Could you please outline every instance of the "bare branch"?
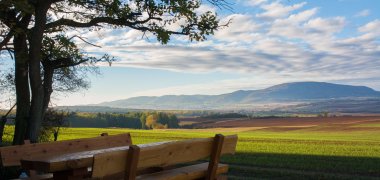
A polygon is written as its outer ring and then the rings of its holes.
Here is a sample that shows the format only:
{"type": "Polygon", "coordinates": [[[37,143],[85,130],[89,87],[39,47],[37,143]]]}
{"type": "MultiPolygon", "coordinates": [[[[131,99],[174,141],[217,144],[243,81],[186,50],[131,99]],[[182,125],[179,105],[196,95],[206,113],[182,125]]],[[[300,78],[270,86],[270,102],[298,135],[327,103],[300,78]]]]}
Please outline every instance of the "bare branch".
{"type": "Polygon", "coordinates": [[[7,52],[8,52],[10,57],[12,58],[10,59],[14,59],[13,53],[14,53],[12,49],[11,48],[7,48],[7,52]]]}
{"type": "Polygon", "coordinates": [[[0,50],[3,50],[8,48],[2,48],[6,46],[7,46],[7,45],[13,36],[13,31],[9,31],[7,35],[4,37],[3,41],[0,42],[0,50]]]}
{"type": "Polygon", "coordinates": [[[129,22],[128,20],[140,15],[142,14],[140,13],[132,13],[132,14],[125,18],[113,19],[115,18],[107,17],[96,17],[92,19],[88,22],[79,22],[69,19],[62,18],[56,21],[49,23],[46,25],[46,29],[57,28],[55,27],[64,26],[68,26],[72,27],[85,28],[95,26],[99,26],[100,23],[104,23],[112,25],[127,26],[132,26],[138,24],[143,24],[147,22],[152,19],[161,20],[161,18],[154,18],[150,17],[145,20],[141,21],[129,22]]]}
{"type": "Polygon", "coordinates": [[[234,10],[233,9],[232,7],[233,3],[229,2],[228,2],[225,0],[208,0],[209,3],[219,8],[220,9],[226,9],[230,11],[234,10]]]}
{"type": "Polygon", "coordinates": [[[67,67],[71,67],[76,66],[88,61],[88,59],[83,59],[79,61],[75,62],[73,62],[71,58],[63,58],[59,59],[52,62],[57,62],[58,60],[58,62],[56,65],[55,63],[53,68],[56,69],[67,67]]]}
{"type": "Polygon", "coordinates": [[[63,68],[67,67],[71,67],[76,66],[88,61],[90,59],[83,59],[79,61],[76,62],[71,59],[73,58],[68,57],[66,58],[60,58],[56,60],[53,61],[47,60],[42,61],[43,66],[48,68],[55,69],[63,68]]]}
{"type": "Polygon", "coordinates": [[[84,42],[88,44],[96,47],[101,48],[101,46],[91,43],[85,40],[86,39],[77,35],[75,35],[68,39],[69,40],[70,40],[76,37],[83,41],[84,42]]]}

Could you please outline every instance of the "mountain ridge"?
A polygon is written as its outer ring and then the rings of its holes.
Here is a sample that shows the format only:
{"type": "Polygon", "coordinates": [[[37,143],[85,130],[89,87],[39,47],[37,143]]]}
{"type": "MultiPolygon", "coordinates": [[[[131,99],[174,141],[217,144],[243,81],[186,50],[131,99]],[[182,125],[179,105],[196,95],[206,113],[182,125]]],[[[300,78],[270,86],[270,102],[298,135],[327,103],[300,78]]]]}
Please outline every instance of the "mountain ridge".
{"type": "Polygon", "coordinates": [[[334,99],[376,98],[380,98],[380,92],[365,86],[357,86],[337,84],[322,82],[294,82],[290,83],[283,83],[259,90],[240,90],[228,93],[217,95],[175,95],[153,96],[142,96],[95,104],[98,106],[105,106],[123,108],[154,109],[213,109],[224,108],[228,106],[253,105],[268,103],[280,103],[303,102],[313,102],[334,99]]]}

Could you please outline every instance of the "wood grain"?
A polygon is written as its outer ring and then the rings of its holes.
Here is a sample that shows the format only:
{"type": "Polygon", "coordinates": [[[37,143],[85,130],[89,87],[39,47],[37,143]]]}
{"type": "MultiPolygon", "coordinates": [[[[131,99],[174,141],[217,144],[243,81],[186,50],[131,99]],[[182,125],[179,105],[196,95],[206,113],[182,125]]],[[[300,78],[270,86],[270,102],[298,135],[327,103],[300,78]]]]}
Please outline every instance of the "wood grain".
{"type": "Polygon", "coordinates": [[[137,173],[137,167],[139,159],[140,149],[141,148],[135,145],[131,145],[128,151],[127,159],[127,163],[125,171],[125,175],[124,179],[133,180],[135,180],[137,173]]]}
{"type": "MultiPolygon", "coordinates": [[[[215,138],[202,138],[198,139],[193,139],[181,141],[166,142],[166,143],[147,145],[140,145],[140,155],[137,167],[139,171],[150,167],[165,167],[173,165],[182,163],[195,161],[209,157],[212,151],[213,143],[215,138]]],[[[101,167],[97,168],[99,170],[106,172],[107,175],[117,174],[121,172],[125,171],[125,167],[127,166],[126,161],[128,150],[124,150],[120,151],[115,151],[106,153],[98,154],[94,155],[94,167],[99,163],[101,167]]],[[[221,150],[221,154],[234,154],[237,142],[237,135],[231,135],[229,136],[225,136],[224,142],[221,150]]],[[[93,173],[97,174],[95,173],[96,169],[94,169],[93,173]]],[[[205,169],[207,170],[207,166],[205,169]]]]}
{"type": "Polygon", "coordinates": [[[129,133],[125,133],[127,134],[122,134],[110,136],[103,136],[92,138],[78,139],[74,140],[60,141],[44,143],[28,144],[13,146],[5,147],[1,147],[0,150],[1,161],[3,166],[21,166],[20,159],[46,158],[63,154],[73,153],[83,151],[90,151],[96,149],[100,149],[114,147],[130,145],[132,144],[131,138],[129,133]]]}
{"type": "Polygon", "coordinates": [[[210,160],[207,173],[206,180],[214,180],[217,174],[217,171],[221,153],[222,148],[224,140],[224,136],[220,134],[216,134],[214,138],[213,145],[210,157],[210,160]]]}
{"type": "MultiPolygon", "coordinates": [[[[39,171],[48,172],[65,171],[71,169],[76,169],[86,167],[91,167],[93,164],[93,159],[94,155],[110,152],[120,151],[124,151],[129,149],[129,145],[125,146],[110,148],[101,149],[89,151],[84,151],[75,153],[71,153],[53,156],[45,157],[35,157],[23,158],[21,161],[23,168],[28,169],[34,169],[39,171]]],[[[146,146],[150,146],[156,144],[162,144],[167,142],[162,142],[158,143],[153,143],[149,144],[139,145],[139,147],[146,146]]]]}

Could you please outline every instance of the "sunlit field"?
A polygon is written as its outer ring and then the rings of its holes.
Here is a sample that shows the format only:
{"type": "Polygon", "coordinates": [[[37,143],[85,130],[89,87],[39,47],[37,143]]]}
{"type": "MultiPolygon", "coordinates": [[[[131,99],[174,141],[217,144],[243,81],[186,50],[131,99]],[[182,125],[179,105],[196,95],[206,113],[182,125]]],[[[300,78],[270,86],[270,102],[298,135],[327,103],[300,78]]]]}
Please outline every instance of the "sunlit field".
{"type": "MultiPolygon", "coordinates": [[[[239,139],[237,147],[237,153],[232,156],[226,156],[222,158],[222,162],[230,164],[229,179],[253,179],[258,178],[262,179],[271,178],[292,179],[296,178],[311,179],[376,179],[380,178],[380,127],[376,124],[353,124],[349,127],[364,127],[357,130],[347,131],[347,126],[342,128],[325,125],[293,129],[291,128],[269,128],[265,129],[245,128],[230,128],[181,130],[140,130],[108,128],[64,128],[59,136],[59,140],[75,139],[79,138],[94,137],[103,132],[111,134],[109,135],[130,132],[134,144],[140,144],[154,142],[195,138],[204,137],[213,137],[217,132],[225,135],[232,134],[238,134],[239,139]]],[[[12,127],[7,127],[8,134],[12,129],[12,127]]],[[[10,136],[5,137],[10,141],[10,136]]]]}

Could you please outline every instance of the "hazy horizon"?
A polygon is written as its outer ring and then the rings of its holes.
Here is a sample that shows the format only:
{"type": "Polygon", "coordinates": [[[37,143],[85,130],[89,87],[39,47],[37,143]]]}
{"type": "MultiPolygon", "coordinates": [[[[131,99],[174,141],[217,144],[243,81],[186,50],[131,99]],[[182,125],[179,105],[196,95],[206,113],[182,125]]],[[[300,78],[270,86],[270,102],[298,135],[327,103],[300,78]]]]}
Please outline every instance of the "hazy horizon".
{"type": "MultiPolygon", "coordinates": [[[[89,104],[77,104],[78,106],[83,105],[96,105],[102,103],[115,101],[119,100],[123,100],[131,98],[140,97],[160,97],[168,95],[180,96],[183,95],[217,95],[233,93],[233,92],[243,90],[249,91],[250,90],[261,90],[272,87],[273,86],[290,83],[304,83],[306,82],[286,82],[288,83],[284,83],[267,86],[262,88],[254,89],[241,89],[227,92],[223,93],[212,93],[206,94],[208,93],[202,94],[173,94],[149,95],[145,95],[135,96],[124,98],[112,100],[95,103],[89,104]]],[[[329,83],[327,82],[320,82],[312,81],[308,81],[306,83],[311,82],[320,83],[329,83]]],[[[75,105],[69,104],[67,105],[61,105],[64,106],[77,106],[75,105]]],[[[343,84],[333,83],[331,84],[344,85],[349,85],[347,84],[343,84]]],[[[371,88],[372,89],[379,92],[378,90],[371,88]]],[[[275,103],[268,103],[271,104],[277,104],[275,103]]],[[[258,104],[261,105],[263,105],[263,103],[258,104]]],[[[361,86],[362,85],[358,85],[356,86],[361,86]]],[[[367,87],[369,86],[364,86],[367,87]]],[[[355,86],[357,85],[353,85],[355,86]]],[[[278,101],[277,103],[279,103],[278,101]]],[[[265,102],[264,104],[266,104],[265,102]]]]}

